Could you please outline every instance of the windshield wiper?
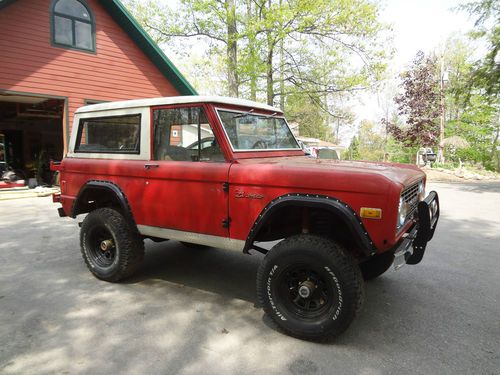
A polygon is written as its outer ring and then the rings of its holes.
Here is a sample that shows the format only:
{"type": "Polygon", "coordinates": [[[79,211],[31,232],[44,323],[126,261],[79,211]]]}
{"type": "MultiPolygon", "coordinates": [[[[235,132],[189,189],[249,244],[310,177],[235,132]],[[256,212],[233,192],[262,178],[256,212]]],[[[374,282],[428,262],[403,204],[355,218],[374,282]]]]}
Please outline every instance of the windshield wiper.
{"type": "Polygon", "coordinates": [[[253,111],[254,113],[254,109],[251,109],[250,111],[243,113],[232,116],[232,119],[244,117],[252,113],[253,111]]]}

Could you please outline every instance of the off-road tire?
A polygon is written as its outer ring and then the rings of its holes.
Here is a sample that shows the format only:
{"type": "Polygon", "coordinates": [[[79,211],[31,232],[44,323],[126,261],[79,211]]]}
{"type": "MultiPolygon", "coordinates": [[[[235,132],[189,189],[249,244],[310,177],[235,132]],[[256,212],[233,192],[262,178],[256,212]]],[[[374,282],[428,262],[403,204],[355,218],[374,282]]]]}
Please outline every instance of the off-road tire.
{"type": "Polygon", "coordinates": [[[329,239],[317,236],[301,234],[288,238],[280,242],[267,253],[258,270],[257,279],[257,297],[265,312],[280,329],[289,335],[306,340],[321,341],[333,338],[347,329],[361,309],[364,297],[364,284],[359,268],[351,256],[337,243],[329,239]],[[307,284],[307,290],[311,291],[309,296],[305,298],[300,297],[300,290],[307,284]]]}
{"type": "Polygon", "coordinates": [[[371,280],[381,275],[387,271],[391,266],[394,260],[394,255],[391,253],[383,253],[378,255],[377,255],[366,261],[359,264],[359,266],[364,280],[371,280]]]}
{"type": "Polygon", "coordinates": [[[130,276],[138,269],[142,262],[144,257],[144,243],[135,226],[125,219],[121,213],[111,208],[101,208],[90,212],[83,221],[80,232],[80,238],[81,252],[86,265],[93,275],[99,279],[111,282],[116,282],[130,276]],[[105,256],[104,252],[100,247],[100,243],[107,239],[112,240],[112,246],[109,246],[109,256],[105,256]]]}

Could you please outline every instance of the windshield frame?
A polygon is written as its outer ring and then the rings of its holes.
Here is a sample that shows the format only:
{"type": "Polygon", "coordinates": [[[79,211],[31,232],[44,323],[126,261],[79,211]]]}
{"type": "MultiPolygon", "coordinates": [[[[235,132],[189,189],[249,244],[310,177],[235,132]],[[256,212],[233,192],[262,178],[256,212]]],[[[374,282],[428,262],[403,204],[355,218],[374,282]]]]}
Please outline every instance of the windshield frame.
{"type": "Polygon", "coordinates": [[[272,152],[295,151],[303,151],[298,141],[292,131],[286,119],[282,113],[263,113],[259,110],[255,111],[255,109],[245,110],[228,108],[220,107],[214,107],[214,109],[227,141],[233,153],[263,152],[272,152]],[[296,148],[275,148],[253,149],[235,149],[231,140],[227,132],[225,127],[225,123],[221,119],[219,111],[222,111],[234,113],[234,115],[243,114],[251,116],[256,116],[267,117],[277,119],[282,119],[288,130],[292,136],[297,146],[296,148]]]}

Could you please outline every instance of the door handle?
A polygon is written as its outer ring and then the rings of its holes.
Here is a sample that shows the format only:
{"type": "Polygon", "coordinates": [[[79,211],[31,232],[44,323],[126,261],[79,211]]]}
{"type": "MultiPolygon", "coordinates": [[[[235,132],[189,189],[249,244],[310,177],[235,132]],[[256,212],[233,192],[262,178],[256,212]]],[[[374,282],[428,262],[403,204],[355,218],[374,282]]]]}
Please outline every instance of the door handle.
{"type": "Polygon", "coordinates": [[[145,164],[144,167],[147,171],[148,170],[155,168],[158,168],[159,166],[159,164],[145,164]]]}

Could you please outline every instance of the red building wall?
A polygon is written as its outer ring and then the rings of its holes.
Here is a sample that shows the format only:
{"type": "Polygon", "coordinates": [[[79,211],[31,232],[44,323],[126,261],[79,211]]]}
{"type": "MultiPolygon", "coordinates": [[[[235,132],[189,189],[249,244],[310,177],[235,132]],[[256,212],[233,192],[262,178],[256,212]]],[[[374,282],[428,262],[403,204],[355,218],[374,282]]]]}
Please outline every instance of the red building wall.
{"type": "MultiPolygon", "coordinates": [[[[109,101],[151,97],[180,95],[173,86],[96,0],[86,0],[94,16],[96,27],[96,54],[51,46],[50,11],[51,0],[18,0],[0,11],[0,90],[68,97],[66,122],[68,120],[71,127],[75,110],[84,104],[85,99],[109,101]]],[[[63,136],[66,143],[67,134],[63,136]]]]}

